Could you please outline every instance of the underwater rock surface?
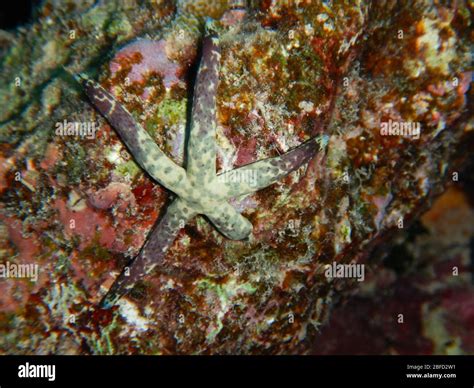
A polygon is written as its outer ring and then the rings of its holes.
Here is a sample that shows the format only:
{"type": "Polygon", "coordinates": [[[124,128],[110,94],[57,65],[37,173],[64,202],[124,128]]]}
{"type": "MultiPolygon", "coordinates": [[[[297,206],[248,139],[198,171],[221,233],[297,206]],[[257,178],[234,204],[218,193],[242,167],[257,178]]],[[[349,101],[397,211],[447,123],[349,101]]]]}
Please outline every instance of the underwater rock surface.
{"type": "Polygon", "coordinates": [[[474,338],[472,334],[474,319],[474,294],[472,264],[474,225],[474,198],[472,190],[473,169],[468,169],[466,183],[470,181],[471,189],[466,185],[452,184],[434,203],[431,209],[427,212],[405,232],[406,236],[396,237],[399,242],[383,260],[383,264],[377,270],[366,275],[366,280],[355,296],[334,306],[328,324],[321,329],[315,342],[314,354],[414,354],[418,355],[435,354],[453,355],[474,353],[474,338]],[[399,314],[403,315],[403,323],[398,323],[399,314]]]}
{"type": "MultiPolygon", "coordinates": [[[[1,75],[0,90],[0,193],[1,263],[39,265],[37,282],[22,278],[0,279],[0,352],[28,354],[80,354],[299,353],[317,350],[319,332],[328,319],[334,302],[348,298],[361,283],[354,279],[326,277],[326,264],[365,264],[366,272],[375,271],[389,245],[442,193],[448,181],[456,185],[473,138],[472,80],[472,2],[398,1],[253,1],[247,10],[232,9],[227,2],[199,1],[127,2],[91,2],[46,1],[38,10],[33,24],[0,34],[1,75]],[[222,53],[218,97],[217,170],[222,171],[283,153],[316,135],[320,141],[317,155],[309,164],[267,189],[233,200],[233,206],[253,223],[253,235],[249,241],[231,241],[220,234],[203,218],[197,217],[181,231],[161,266],[110,311],[96,306],[123,267],[136,255],[167,202],[169,194],[142,172],[114,131],[92,107],[69,73],[86,73],[115,95],[171,159],[183,165],[186,116],[205,18],[217,19],[222,53]]],[[[463,351],[473,352],[471,343],[463,351]]]]}

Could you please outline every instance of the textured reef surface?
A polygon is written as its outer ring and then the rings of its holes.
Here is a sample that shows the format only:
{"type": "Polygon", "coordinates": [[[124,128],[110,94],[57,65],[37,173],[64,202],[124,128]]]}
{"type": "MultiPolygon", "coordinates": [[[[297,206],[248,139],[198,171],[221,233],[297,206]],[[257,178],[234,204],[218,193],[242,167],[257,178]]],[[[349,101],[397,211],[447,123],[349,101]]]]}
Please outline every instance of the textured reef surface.
{"type": "Polygon", "coordinates": [[[469,271],[473,212],[462,184],[473,143],[472,70],[472,1],[289,1],[253,0],[244,8],[235,7],[236,1],[122,1],[112,2],[47,0],[37,9],[33,23],[11,31],[0,31],[0,263],[39,266],[38,278],[0,278],[0,353],[61,354],[351,353],[368,343],[367,353],[474,353],[473,287],[469,271]],[[90,106],[81,88],[69,74],[82,73],[97,81],[128,109],[168,157],[180,166],[184,164],[187,116],[206,18],[215,19],[220,42],[221,59],[217,95],[217,173],[284,153],[312,138],[317,138],[315,156],[308,164],[264,190],[235,198],[230,203],[254,225],[250,239],[241,241],[228,240],[199,215],[182,228],[159,267],[110,310],[101,309],[97,305],[125,265],[137,255],[153,225],[169,202],[170,194],[138,166],[111,126],[90,106]],[[327,264],[364,264],[366,277],[362,283],[354,278],[327,278],[327,264]],[[449,189],[430,212],[420,217],[449,184],[449,189]],[[422,334],[413,340],[413,326],[422,334]]]}
{"type": "Polygon", "coordinates": [[[366,281],[356,295],[334,307],[328,324],[321,329],[313,350],[317,354],[474,354],[474,338],[472,334],[474,318],[474,295],[472,261],[474,226],[474,198],[472,190],[472,179],[474,175],[470,173],[471,190],[457,186],[450,187],[442,196],[437,199],[430,210],[422,216],[420,221],[413,224],[407,233],[385,258],[381,267],[366,277],[366,281]],[[403,324],[393,325],[394,317],[403,314],[403,324]],[[453,276],[453,270],[458,274],[453,276]]]}

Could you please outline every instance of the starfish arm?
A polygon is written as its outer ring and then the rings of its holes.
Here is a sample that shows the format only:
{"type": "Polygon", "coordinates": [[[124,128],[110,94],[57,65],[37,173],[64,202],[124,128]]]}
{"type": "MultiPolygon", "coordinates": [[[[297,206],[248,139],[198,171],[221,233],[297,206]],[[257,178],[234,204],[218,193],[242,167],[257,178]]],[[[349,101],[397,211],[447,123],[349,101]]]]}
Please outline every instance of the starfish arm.
{"type": "Polygon", "coordinates": [[[317,150],[317,144],[315,139],[311,139],[297,147],[277,157],[269,158],[245,165],[236,169],[224,172],[218,175],[213,184],[212,190],[226,198],[230,198],[254,192],[269,186],[286,176],[311,160],[314,156],[317,150]]]}
{"type": "Polygon", "coordinates": [[[225,202],[221,202],[206,211],[205,214],[218,230],[229,239],[237,240],[241,240],[249,236],[253,228],[251,223],[234,209],[231,205],[225,202]]]}
{"type": "Polygon", "coordinates": [[[97,83],[82,75],[75,77],[83,86],[86,93],[94,107],[106,118],[122,139],[140,166],[153,178],[162,185],[180,196],[188,190],[188,182],[185,170],[176,164],[162,152],[144,128],[135,121],[133,117],[113,96],[97,83]]]}
{"type": "Polygon", "coordinates": [[[184,201],[177,199],[168,207],[164,215],[158,222],[148,237],[146,242],[139,253],[123,271],[115,281],[101,302],[102,307],[109,308],[116,304],[119,299],[130,291],[134,287],[136,283],[155,269],[155,267],[159,266],[176,237],[179,231],[195,214],[190,207],[186,205],[184,201]]]}
{"type": "Polygon", "coordinates": [[[190,179],[197,181],[204,182],[209,181],[215,177],[216,169],[216,148],[215,144],[216,124],[216,98],[219,76],[220,51],[217,36],[206,27],[206,35],[203,40],[202,49],[202,57],[196,80],[194,92],[194,100],[192,110],[192,119],[188,145],[187,148],[188,152],[187,169],[190,179]]]}

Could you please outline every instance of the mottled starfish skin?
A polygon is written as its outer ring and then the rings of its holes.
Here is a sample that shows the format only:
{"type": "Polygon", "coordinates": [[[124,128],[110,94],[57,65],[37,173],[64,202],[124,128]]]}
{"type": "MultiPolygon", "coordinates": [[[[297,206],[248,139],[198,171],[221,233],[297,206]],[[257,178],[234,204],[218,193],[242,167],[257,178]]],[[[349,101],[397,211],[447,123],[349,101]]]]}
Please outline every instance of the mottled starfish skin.
{"type": "Polygon", "coordinates": [[[82,75],[78,77],[93,105],[110,123],[117,132],[141,167],[156,181],[176,194],[177,198],[169,206],[150,234],[140,252],[122,272],[114,283],[101,303],[104,308],[111,307],[124,295],[130,291],[139,280],[159,266],[180,229],[193,217],[198,214],[205,215],[221,233],[230,239],[242,240],[252,233],[252,224],[228,203],[228,199],[257,191],[274,183],[309,161],[314,155],[317,149],[315,140],[313,139],[278,157],[265,159],[216,175],[216,96],[219,74],[220,51],[217,36],[208,32],[203,40],[202,58],[195,85],[190,135],[188,145],[187,166],[186,170],[176,164],[163,153],[144,129],[135,121],[130,113],[108,92],[95,82],[82,75]],[[240,179],[249,173],[253,178],[250,183],[245,179],[240,179]]]}

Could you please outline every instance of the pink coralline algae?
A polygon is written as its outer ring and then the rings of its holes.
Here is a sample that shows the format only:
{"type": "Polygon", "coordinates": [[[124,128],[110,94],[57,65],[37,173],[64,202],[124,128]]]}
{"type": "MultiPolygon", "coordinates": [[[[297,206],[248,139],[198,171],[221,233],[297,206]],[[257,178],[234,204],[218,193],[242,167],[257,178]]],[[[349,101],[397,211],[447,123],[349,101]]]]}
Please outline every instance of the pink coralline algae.
{"type": "Polygon", "coordinates": [[[90,204],[94,207],[100,209],[108,209],[113,206],[117,206],[119,210],[123,211],[129,206],[133,208],[137,205],[133,194],[130,190],[130,187],[124,183],[115,182],[110,184],[105,188],[98,191],[90,194],[89,199],[90,204]]]}
{"type": "MultiPolygon", "coordinates": [[[[166,42],[162,40],[156,41],[142,39],[129,44],[117,52],[110,64],[110,72],[113,77],[121,68],[121,62],[132,62],[131,68],[128,74],[129,82],[145,83],[147,77],[152,73],[157,73],[162,77],[164,86],[168,89],[179,81],[179,73],[180,67],[175,63],[168,59],[166,55],[166,42]]],[[[148,97],[144,94],[143,98],[148,97]]]]}

